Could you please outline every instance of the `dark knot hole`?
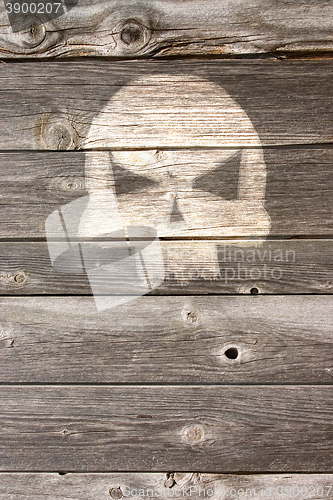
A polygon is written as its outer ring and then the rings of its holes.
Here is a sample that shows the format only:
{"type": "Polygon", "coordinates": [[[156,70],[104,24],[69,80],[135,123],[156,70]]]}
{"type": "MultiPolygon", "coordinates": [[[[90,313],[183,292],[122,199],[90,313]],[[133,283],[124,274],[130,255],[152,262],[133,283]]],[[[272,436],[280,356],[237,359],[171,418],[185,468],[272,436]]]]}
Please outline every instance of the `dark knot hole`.
{"type": "Polygon", "coordinates": [[[141,27],[137,25],[131,25],[125,26],[121,31],[120,35],[122,40],[126,45],[130,45],[132,43],[138,42],[141,38],[143,35],[143,31],[141,27]]]}
{"type": "Polygon", "coordinates": [[[233,359],[231,360],[237,359],[239,352],[238,354],[238,349],[234,347],[231,347],[226,350],[224,354],[229,359],[233,359]]]}

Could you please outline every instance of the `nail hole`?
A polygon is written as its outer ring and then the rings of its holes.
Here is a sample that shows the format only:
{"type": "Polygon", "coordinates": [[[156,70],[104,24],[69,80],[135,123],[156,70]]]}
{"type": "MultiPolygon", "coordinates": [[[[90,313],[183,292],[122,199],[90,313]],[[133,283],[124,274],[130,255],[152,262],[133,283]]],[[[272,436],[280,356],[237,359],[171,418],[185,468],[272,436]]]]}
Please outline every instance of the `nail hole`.
{"type": "Polygon", "coordinates": [[[253,295],[258,295],[259,293],[259,289],[257,287],[253,287],[252,289],[251,287],[250,293],[253,295]]]}
{"type": "Polygon", "coordinates": [[[226,350],[224,354],[229,359],[236,359],[238,356],[238,349],[233,347],[231,347],[226,350]]]}

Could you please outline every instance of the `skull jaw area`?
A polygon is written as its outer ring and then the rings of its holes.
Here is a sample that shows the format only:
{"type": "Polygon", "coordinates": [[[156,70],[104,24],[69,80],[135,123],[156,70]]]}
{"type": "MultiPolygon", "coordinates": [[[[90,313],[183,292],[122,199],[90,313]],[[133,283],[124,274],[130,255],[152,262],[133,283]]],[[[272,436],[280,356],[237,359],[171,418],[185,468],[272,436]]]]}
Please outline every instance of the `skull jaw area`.
{"type": "Polygon", "coordinates": [[[197,244],[186,240],[180,243],[171,244],[162,238],[182,238],[186,237],[197,238],[227,238],[227,245],[248,246],[260,246],[270,231],[270,218],[261,201],[247,200],[226,200],[205,198],[204,202],[199,198],[177,198],[177,204],[183,219],[172,223],[169,199],[157,200],[145,204],[142,195],[137,202],[133,200],[129,202],[118,198],[120,212],[126,226],[145,224],[156,229],[160,241],[165,267],[165,277],[167,281],[176,281],[185,284],[193,279],[214,280],[221,279],[221,274],[217,251],[216,241],[206,241],[198,248],[197,244]],[[133,206],[138,207],[138,209],[133,210],[133,206]],[[251,238],[250,242],[245,238],[251,238]]]}

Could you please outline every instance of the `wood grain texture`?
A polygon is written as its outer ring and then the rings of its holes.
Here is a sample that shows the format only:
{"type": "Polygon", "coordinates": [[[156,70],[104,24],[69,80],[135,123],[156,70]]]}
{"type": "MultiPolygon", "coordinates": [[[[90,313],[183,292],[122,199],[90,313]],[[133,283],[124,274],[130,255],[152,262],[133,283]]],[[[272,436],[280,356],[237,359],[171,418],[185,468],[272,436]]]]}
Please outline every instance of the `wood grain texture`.
{"type": "Polygon", "coordinates": [[[63,497],[75,500],[104,500],[110,496],[114,500],[124,497],[130,497],[134,500],[146,498],[156,492],[158,497],[185,496],[183,492],[190,494],[191,498],[203,498],[204,493],[214,500],[228,499],[242,495],[242,490],[256,500],[262,499],[263,491],[273,500],[280,500],[282,495],[288,497],[288,491],[294,492],[296,499],[302,498],[307,500],[316,496],[318,491],[319,497],[329,500],[333,498],[332,490],[333,474],[262,474],[254,475],[210,474],[200,473],[166,472],[164,473],[87,473],[81,474],[69,473],[62,475],[55,473],[0,473],[0,500],[8,500],[15,496],[16,499],[37,500],[41,498],[49,500],[58,500],[63,497]]]}
{"type": "MultiPolygon", "coordinates": [[[[243,54],[333,51],[332,26],[332,7],[329,3],[309,1],[305,2],[245,0],[229,3],[212,0],[193,0],[189,2],[147,0],[139,3],[132,0],[113,1],[96,1],[81,0],[78,5],[64,15],[53,19],[44,15],[25,17],[22,32],[12,33],[3,4],[1,9],[0,54],[2,58],[29,57],[33,58],[48,57],[92,56],[123,57],[153,57],[214,54],[231,56],[243,54]]],[[[20,29],[20,22],[16,19],[16,29],[20,29]]]]}
{"type": "Polygon", "coordinates": [[[140,471],[181,470],[185,472],[196,470],[203,472],[264,471],[271,472],[295,470],[302,472],[331,472],[333,456],[332,443],[333,423],[332,386],[167,386],[4,386],[0,387],[1,401],[6,402],[0,418],[0,435],[1,471],[47,472],[56,470],[63,471],[97,472],[118,471],[140,471]]]}
{"type": "MultiPolygon", "coordinates": [[[[92,143],[84,143],[91,124],[115,93],[133,80],[154,75],[175,75],[175,79],[188,76],[190,82],[182,84],[183,96],[192,96],[192,77],[203,78],[220,86],[247,113],[263,145],[332,143],[333,133],[332,107],[333,89],[331,82],[333,60],[305,61],[253,60],[241,61],[202,60],[164,61],[135,61],[113,62],[98,60],[80,61],[41,62],[0,65],[0,78],[3,83],[0,92],[1,105],[0,114],[2,126],[0,136],[0,148],[5,150],[34,149],[64,150],[69,149],[94,148],[92,143]]],[[[197,100],[197,108],[205,100],[206,130],[198,131],[195,144],[204,147],[224,147],[223,134],[227,132],[222,129],[221,134],[207,134],[212,126],[215,111],[221,121],[221,101],[209,92],[197,100]]],[[[173,85],[169,82],[164,98],[154,101],[150,93],[144,95],[144,83],[138,88],[137,97],[145,97],[140,109],[155,106],[155,128],[158,132],[158,113],[163,111],[163,105],[168,112],[175,112],[170,91],[173,85]]],[[[136,124],[140,111],[130,101],[125,99],[118,115],[119,123],[125,118],[136,124]]],[[[119,141],[126,148],[135,143],[135,135],[129,134],[127,141],[116,132],[112,139],[115,146],[119,141]]],[[[238,140],[229,145],[245,144],[249,137],[245,129],[239,131],[238,140]]],[[[176,140],[171,131],[169,146],[176,140]]],[[[157,131],[154,144],[158,145],[157,131]]],[[[152,141],[148,133],[147,144],[152,141]]],[[[141,149],[143,142],[142,136],[139,143],[141,149]]],[[[184,141],[186,144],[186,134],[183,130],[184,141]]]]}
{"type": "Polygon", "coordinates": [[[142,297],[115,308],[97,312],[92,297],[22,297],[0,298],[0,321],[1,327],[0,350],[1,354],[0,383],[160,383],[166,384],[181,383],[227,384],[234,383],[295,383],[333,383],[332,329],[333,325],[332,298],[323,296],[265,297],[179,297],[142,297]],[[229,348],[237,349],[236,357],[230,358],[229,348]]]}
{"type": "MultiPolygon", "coordinates": [[[[236,201],[239,182],[239,166],[226,167],[220,162],[226,150],[204,150],[196,154],[188,151],[176,176],[187,185],[176,192],[177,202],[188,229],[178,230],[179,218],[173,228],[171,221],[173,210],[172,197],[176,189],[165,172],[165,178],[152,182],[145,176],[146,168],[143,164],[141,175],[120,166],[110,168],[114,175],[114,180],[109,186],[115,185],[116,195],[122,215],[130,222],[144,216],[144,225],[156,226],[158,220],[164,221],[166,227],[158,232],[160,237],[173,235],[181,238],[194,236],[215,237],[245,235],[258,236],[267,230],[267,219],[263,219],[266,225],[262,227],[250,192],[249,201],[239,208],[239,220],[230,218],[228,198],[236,201]],[[193,173],[187,171],[191,166],[187,155],[196,161],[197,177],[193,181],[193,173]],[[205,175],[200,175],[202,169],[207,167],[208,158],[213,170],[207,173],[212,176],[205,181],[205,175]]],[[[11,152],[0,154],[1,175],[0,188],[1,203],[0,226],[0,238],[45,238],[45,220],[55,210],[86,195],[84,172],[85,156],[84,152],[11,152]]],[[[333,149],[327,148],[264,148],[264,157],[266,168],[266,187],[264,208],[270,219],[270,236],[303,236],[331,235],[333,220],[333,177],[332,173],[333,149]]],[[[159,164],[152,163],[149,177],[161,175],[159,164]]],[[[247,169],[255,175],[256,165],[249,160],[247,169]]],[[[177,164],[177,151],[173,149],[174,163],[177,164]]]]}
{"type": "MultiPolygon", "coordinates": [[[[333,239],[305,239],[275,240],[269,239],[260,246],[256,240],[249,241],[211,240],[161,240],[165,273],[165,280],[149,293],[153,295],[230,294],[250,294],[253,287],[257,288],[260,294],[285,294],[310,293],[333,294],[333,266],[332,261],[333,239]]],[[[77,295],[88,295],[92,293],[87,275],[76,273],[76,257],[69,255],[67,259],[67,274],[59,272],[52,266],[46,242],[41,241],[0,242],[0,294],[5,295],[50,295],[54,294],[77,295]]],[[[116,290],[117,280],[109,281],[109,294],[116,290]]],[[[151,265],[155,268],[159,263],[151,261],[151,265]]]]}
{"type": "Polygon", "coordinates": [[[331,52],[333,48],[332,23],[333,6],[323,2],[289,2],[194,0],[97,1],[81,0],[76,7],[54,20],[32,18],[22,31],[12,32],[4,6],[0,4],[0,120],[1,207],[0,226],[0,293],[14,296],[0,299],[0,471],[78,471],[84,474],[0,474],[0,499],[41,498],[110,498],[120,500],[129,484],[132,488],[160,486],[177,494],[184,487],[215,487],[214,498],[235,500],[230,488],[252,488],[251,497],[262,498],[261,488],[270,488],[269,498],[282,500],[277,489],[296,484],[314,488],[315,498],[333,498],[331,472],[333,463],[332,348],[333,313],[330,296],[233,297],[191,296],[185,294],[248,294],[254,286],[261,293],[332,293],[332,137],[332,60],[285,61],[287,55],[331,52]],[[180,296],[144,297],[97,314],[92,297],[55,297],[50,294],[91,294],[89,284],[85,276],[57,274],[48,260],[44,223],[50,213],[110,181],[127,221],[145,219],[150,206],[169,227],[161,235],[167,278],[154,294],[180,296]],[[268,60],[157,60],[165,56],[210,55],[228,57],[250,54],[269,54],[268,60]],[[215,477],[214,472],[292,471],[313,473],[248,476],[223,474],[215,477]],[[109,60],[47,62],[38,58],[65,58],[75,56],[103,56],[109,60]],[[96,156],[111,158],[106,150],[112,150],[112,182],[104,165],[96,171],[96,156]],[[263,243],[236,241],[236,237],[267,235],[281,237],[263,243]],[[228,208],[239,198],[252,201],[239,208],[241,224],[228,208]],[[3,61],[10,58],[33,59],[32,63],[3,61]],[[111,61],[149,57],[156,61],[111,61]],[[159,203],[164,194],[171,195],[167,204],[159,203]],[[93,167],[84,171],[86,157],[93,167]],[[149,474],[124,473],[150,470],[149,474]],[[186,230],[176,231],[186,221],[186,230]],[[160,470],[184,472],[152,473],[160,470]],[[208,172],[212,163],[215,177],[208,172]]]}

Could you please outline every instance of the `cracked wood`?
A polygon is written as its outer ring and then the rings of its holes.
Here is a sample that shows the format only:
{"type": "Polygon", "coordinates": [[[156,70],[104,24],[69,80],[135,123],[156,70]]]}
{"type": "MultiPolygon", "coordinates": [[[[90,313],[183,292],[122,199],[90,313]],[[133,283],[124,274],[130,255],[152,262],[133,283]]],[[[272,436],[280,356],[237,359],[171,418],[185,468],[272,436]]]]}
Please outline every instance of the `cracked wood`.
{"type": "Polygon", "coordinates": [[[83,0],[61,17],[43,15],[39,16],[11,16],[13,32],[3,3],[0,12],[0,57],[5,58],[41,58],[87,56],[97,56],[118,58],[183,56],[192,55],[213,55],[232,56],[246,54],[268,54],[280,55],[298,53],[324,53],[333,49],[332,26],[332,5],[328,2],[280,2],[257,0],[240,0],[230,3],[217,0],[165,1],[149,0],[138,2],[131,0],[91,1],[83,0]]]}

